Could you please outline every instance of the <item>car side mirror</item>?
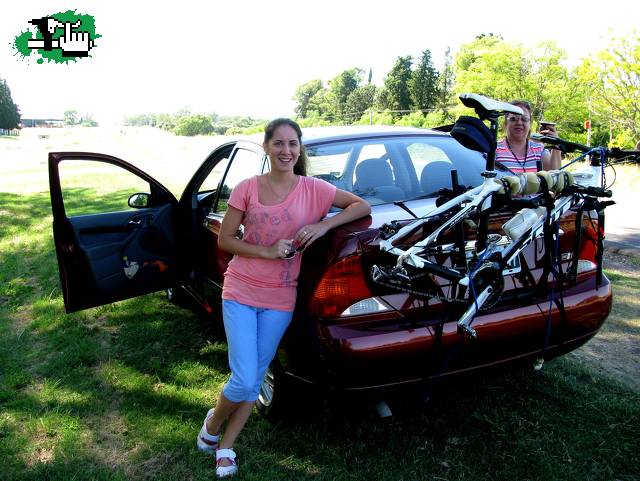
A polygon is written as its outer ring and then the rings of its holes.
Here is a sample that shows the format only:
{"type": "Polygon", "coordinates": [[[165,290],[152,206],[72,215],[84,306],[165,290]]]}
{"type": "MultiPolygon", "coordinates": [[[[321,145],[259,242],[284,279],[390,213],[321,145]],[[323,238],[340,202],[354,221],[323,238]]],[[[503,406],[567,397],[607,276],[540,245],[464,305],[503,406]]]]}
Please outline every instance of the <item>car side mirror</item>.
{"type": "Polygon", "coordinates": [[[136,193],[131,195],[128,199],[128,205],[133,208],[141,208],[148,207],[150,203],[151,196],[147,193],[136,193]]]}

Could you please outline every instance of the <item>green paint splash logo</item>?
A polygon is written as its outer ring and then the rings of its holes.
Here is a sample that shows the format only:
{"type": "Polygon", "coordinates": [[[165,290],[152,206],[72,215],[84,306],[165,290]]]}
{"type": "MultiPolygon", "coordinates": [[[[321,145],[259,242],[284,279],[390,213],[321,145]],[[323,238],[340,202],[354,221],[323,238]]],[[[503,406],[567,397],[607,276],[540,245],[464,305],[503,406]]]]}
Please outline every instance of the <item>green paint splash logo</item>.
{"type": "Polygon", "coordinates": [[[28,23],[33,26],[28,30],[15,37],[13,46],[17,53],[24,59],[36,57],[38,65],[44,63],[45,59],[49,62],[61,63],[76,62],[78,58],[87,58],[91,49],[95,48],[95,39],[102,37],[95,33],[95,21],[92,16],[78,13],[74,10],[52,14],[41,18],[32,19],[28,23]]]}

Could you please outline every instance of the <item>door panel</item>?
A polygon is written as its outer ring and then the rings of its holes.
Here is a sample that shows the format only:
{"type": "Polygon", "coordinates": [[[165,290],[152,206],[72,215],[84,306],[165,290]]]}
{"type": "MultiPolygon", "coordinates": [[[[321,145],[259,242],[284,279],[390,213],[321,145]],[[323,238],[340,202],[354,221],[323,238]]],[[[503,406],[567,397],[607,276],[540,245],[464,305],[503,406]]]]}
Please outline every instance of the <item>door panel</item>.
{"type": "Polygon", "coordinates": [[[195,281],[190,284],[197,286],[194,295],[207,305],[211,305],[219,303],[224,273],[232,256],[218,248],[217,243],[220,223],[227,208],[227,202],[232,190],[239,181],[264,172],[266,160],[262,148],[259,144],[248,141],[233,141],[222,145],[212,152],[195,174],[185,189],[180,200],[180,211],[191,211],[192,220],[188,230],[190,248],[186,254],[191,271],[188,276],[195,281]]]}
{"type": "Polygon", "coordinates": [[[106,155],[83,153],[56,153],[49,156],[50,184],[54,222],[53,227],[66,311],[71,312],[136,296],[173,286],[180,277],[181,272],[174,226],[176,205],[175,197],[158,182],[124,161],[106,155]],[[150,195],[147,206],[139,208],[127,207],[126,198],[142,189],[150,195]],[[65,174],[67,160],[72,168],[65,174]],[[116,211],[100,212],[101,208],[108,210],[115,207],[116,211]],[[75,215],[67,215],[70,206],[75,215]]]}

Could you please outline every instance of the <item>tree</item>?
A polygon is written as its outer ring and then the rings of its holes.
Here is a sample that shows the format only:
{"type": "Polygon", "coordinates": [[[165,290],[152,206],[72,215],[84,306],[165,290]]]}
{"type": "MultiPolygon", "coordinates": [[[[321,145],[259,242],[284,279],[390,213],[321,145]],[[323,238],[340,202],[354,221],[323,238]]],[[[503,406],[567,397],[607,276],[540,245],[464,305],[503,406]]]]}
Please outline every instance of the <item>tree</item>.
{"type": "Polygon", "coordinates": [[[438,83],[438,87],[436,107],[442,112],[445,121],[453,121],[454,117],[448,114],[452,107],[455,107],[453,90],[455,79],[453,67],[453,60],[450,52],[450,48],[446,48],[445,55],[444,65],[439,74],[438,83]]]}
{"type": "Polygon", "coordinates": [[[392,68],[385,78],[384,83],[384,90],[379,97],[380,104],[380,108],[395,111],[394,117],[399,117],[399,111],[409,111],[411,108],[411,97],[409,85],[412,75],[411,67],[412,63],[412,56],[398,57],[392,68]]]}
{"type": "Polygon", "coordinates": [[[175,119],[171,114],[167,113],[161,113],[154,116],[155,126],[161,129],[168,131],[172,131],[175,126],[175,119]]]}
{"type": "Polygon", "coordinates": [[[80,121],[80,125],[84,127],[94,127],[98,126],[98,122],[97,122],[93,119],[91,114],[87,113],[82,117],[80,121]]]}
{"type": "Polygon", "coordinates": [[[176,135],[186,136],[205,135],[210,135],[213,131],[213,127],[209,118],[204,115],[196,114],[198,115],[183,116],[178,119],[173,130],[176,135]]]}
{"type": "Polygon", "coordinates": [[[329,81],[329,86],[328,99],[333,108],[332,109],[336,119],[343,122],[348,122],[352,120],[347,107],[347,101],[352,92],[356,90],[360,85],[363,72],[360,68],[353,68],[344,71],[329,81]]]}
{"type": "Polygon", "coordinates": [[[80,121],[78,114],[76,110],[68,110],[64,112],[64,121],[65,125],[70,126],[78,125],[80,121]]]}
{"type": "Polygon", "coordinates": [[[367,85],[361,86],[352,91],[348,98],[347,98],[344,115],[350,124],[359,120],[365,112],[373,108],[377,89],[375,85],[368,83],[367,85]]]}
{"type": "MultiPolygon", "coordinates": [[[[612,133],[612,144],[623,147],[632,147],[640,138],[640,37],[637,33],[627,38],[612,39],[610,47],[606,50],[595,54],[589,61],[592,75],[589,83],[591,87],[590,97],[593,113],[612,133]]],[[[586,76],[583,69],[583,80],[586,76]]]]}
{"type": "Polygon", "coordinates": [[[456,89],[457,93],[471,92],[502,100],[509,100],[517,98],[529,98],[526,80],[531,72],[531,66],[523,48],[519,45],[505,42],[494,36],[484,36],[475,40],[469,44],[462,46],[456,57],[456,89]]]}
{"type": "Polygon", "coordinates": [[[422,53],[419,63],[413,71],[409,83],[409,88],[412,108],[416,110],[433,109],[436,105],[437,101],[438,73],[432,64],[431,53],[427,48],[422,53]]]}
{"type": "MultiPolygon", "coordinates": [[[[455,66],[456,85],[455,89],[457,93],[470,92],[477,93],[500,100],[507,101],[522,99],[529,101],[532,107],[533,129],[537,127],[537,122],[543,118],[558,122],[558,130],[563,137],[569,138],[569,133],[576,132],[586,113],[586,102],[583,87],[575,81],[575,76],[562,65],[567,55],[552,42],[544,43],[532,49],[526,49],[519,44],[508,43],[495,36],[485,36],[461,47],[456,59],[455,66]]],[[[461,114],[464,108],[458,107],[457,112],[461,114]]]]}
{"type": "Polygon", "coordinates": [[[14,129],[20,124],[20,115],[18,107],[13,101],[9,87],[4,79],[0,78],[0,129],[7,129],[9,130],[14,129]]]}
{"type": "Polygon", "coordinates": [[[324,89],[323,84],[321,80],[312,80],[297,87],[294,94],[293,99],[297,104],[294,110],[300,118],[306,118],[312,111],[317,110],[317,106],[313,102],[314,96],[320,91],[324,89]]]}

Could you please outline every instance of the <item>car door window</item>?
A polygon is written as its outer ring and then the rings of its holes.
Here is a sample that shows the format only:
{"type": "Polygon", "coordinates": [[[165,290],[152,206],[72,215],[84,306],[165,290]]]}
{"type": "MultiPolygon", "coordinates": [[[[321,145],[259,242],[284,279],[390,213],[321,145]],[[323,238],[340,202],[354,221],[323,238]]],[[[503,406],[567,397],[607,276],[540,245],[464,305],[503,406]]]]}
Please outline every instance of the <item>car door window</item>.
{"type": "Polygon", "coordinates": [[[215,191],[220,185],[222,178],[223,178],[229,164],[229,158],[225,157],[218,162],[214,167],[209,174],[205,179],[199,189],[199,194],[202,194],[215,191]]]}
{"type": "Polygon", "coordinates": [[[215,213],[225,213],[228,207],[228,200],[234,188],[239,182],[252,176],[261,174],[264,166],[264,156],[254,151],[240,148],[235,150],[230,159],[225,162],[228,166],[220,189],[220,193],[218,199],[215,209],[215,213]]]}
{"type": "Polygon", "coordinates": [[[130,172],[112,164],[104,162],[81,159],[67,159],[58,164],[61,188],[66,215],[72,217],[79,215],[94,214],[104,212],[135,210],[127,204],[129,197],[136,193],[145,193],[152,194],[149,183],[130,172]]]}

